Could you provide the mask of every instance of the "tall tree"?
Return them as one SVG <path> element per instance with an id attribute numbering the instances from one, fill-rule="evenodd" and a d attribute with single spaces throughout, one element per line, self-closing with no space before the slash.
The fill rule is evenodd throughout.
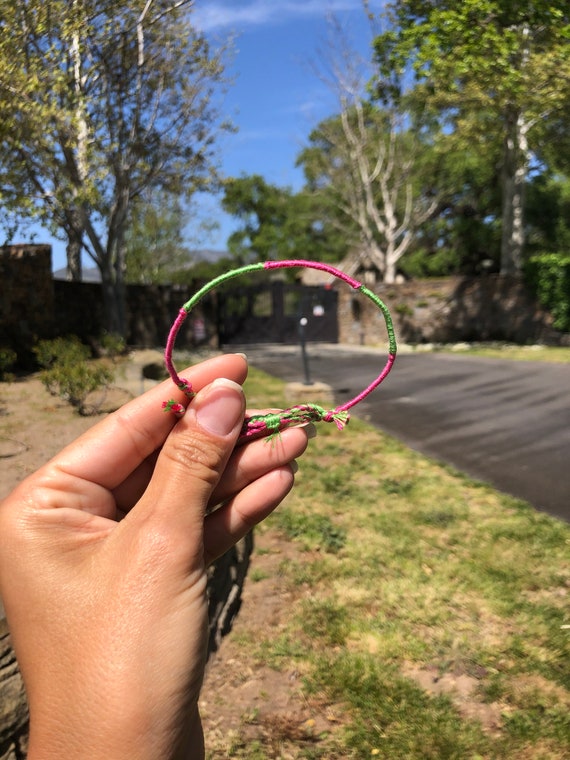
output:
<path id="1" fill-rule="evenodd" d="M 0 108 L 4 117 L 0 128 L 0 187 L 4 203 L 36 217 L 66 239 L 69 271 L 76 278 L 80 272 L 80 252 L 84 249 L 100 269 L 109 329 L 124 334 L 126 326 L 124 309 L 125 239 L 131 203 L 149 188 L 164 188 L 170 193 L 190 197 L 194 191 L 207 187 L 214 177 L 214 142 L 219 129 L 225 126 L 220 120 L 215 95 L 223 80 L 222 52 L 211 52 L 207 40 L 191 26 L 192 0 L 18 0 L 0 0 Z"/>
<path id="2" fill-rule="evenodd" d="M 353 265 L 357 267 L 364 262 L 373 264 L 385 282 L 394 282 L 398 262 L 409 249 L 418 228 L 436 212 L 443 197 L 435 183 L 437 167 L 432 161 L 430 182 L 419 183 L 419 174 L 428 175 L 419 168 L 435 150 L 434 132 L 410 129 L 412 115 L 394 93 L 400 90 L 400 72 L 394 70 L 385 76 L 381 107 L 370 98 L 369 84 L 372 73 L 370 62 L 359 55 L 338 20 L 331 18 L 329 26 L 329 41 L 316 66 L 317 75 L 328 85 L 335 98 L 338 113 L 322 121 L 311 133 L 308 147 L 298 156 L 298 163 L 303 166 L 309 189 L 322 198 L 321 203 L 336 208 L 336 222 L 346 243 L 351 248 Z"/>
<path id="3" fill-rule="evenodd" d="M 442 196 L 437 185 L 435 164 L 427 185 L 419 180 L 419 142 L 414 133 L 403 128 L 401 112 L 382 110 L 356 97 L 352 103 L 343 102 L 341 113 L 320 123 L 310 136 L 310 145 L 301 152 L 298 161 L 303 167 L 309 188 L 327 204 L 337 208 L 336 223 L 350 249 L 355 268 L 364 263 L 374 265 L 385 282 L 394 282 L 398 263 L 409 249 L 419 228 L 436 213 L 442 201 Z M 423 149 L 423 162 L 431 149 L 424 144 Z"/>
<path id="4" fill-rule="evenodd" d="M 391 27 L 377 38 L 375 46 L 380 82 L 389 73 L 404 69 L 411 61 L 418 85 L 415 97 L 422 97 L 429 106 L 440 111 L 442 121 L 468 144 L 487 138 L 489 134 L 498 134 L 502 140 L 502 214 L 501 271 L 506 274 L 517 273 L 522 263 L 525 231 L 524 216 L 524 194 L 532 153 L 537 152 L 545 121 L 558 115 L 570 99 L 570 10 L 566 0 L 526 0 L 519 2 L 508 0 L 403 0 L 391 5 Z"/>

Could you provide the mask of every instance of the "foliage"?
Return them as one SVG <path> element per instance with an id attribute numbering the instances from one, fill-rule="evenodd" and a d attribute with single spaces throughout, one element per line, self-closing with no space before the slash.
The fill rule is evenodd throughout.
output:
<path id="1" fill-rule="evenodd" d="M 527 187 L 526 217 L 528 225 L 527 248 L 530 255 L 547 252 L 555 253 L 565 251 L 570 251 L 570 177 L 549 171 L 545 171 L 532 178 Z"/>
<path id="2" fill-rule="evenodd" d="M 464 148 L 478 146 L 481 151 L 491 136 L 502 147 L 501 167 L 502 173 L 502 271 L 508 273 L 521 267 L 524 239 L 524 189 L 531 163 L 531 153 L 539 154 L 548 131 L 549 119 L 560 121 L 570 104 L 568 89 L 559 84 L 570 76 L 570 20 L 567 3 L 560 0 L 550 3 L 511 3 L 504 0 L 439 0 L 433 3 L 422 0 L 406 0 L 391 5 L 391 26 L 376 39 L 375 50 L 378 67 L 377 88 L 382 96 L 384 80 L 395 70 L 403 70 L 411 65 L 416 84 L 410 95 L 420 107 L 428 110 Z"/>
<path id="3" fill-rule="evenodd" d="M 525 268 L 525 272 L 527 280 L 537 295 L 542 305 L 550 310 L 554 318 L 553 325 L 556 329 L 565 332 L 570 332 L 570 256 L 550 253 L 531 257 Z"/>
<path id="4" fill-rule="evenodd" d="M 17 353 L 8 347 L 0 345 L 0 381 L 10 380 L 12 376 L 9 370 L 15 365 L 17 358 Z"/>
<path id="5" fill-rule="evenodd" d="M 110 333 L 105 331 L 99 336 L 98 343 L 98 349 L 101 354 L 114 360 L 126 352 L 126 341 L 122 336 L 115 333 Z"/>
<path id="6" fill-rule="evenodd" d="M 33 352 L 40 367 L 44 369 L 49 369 L 57 364 L 70 364 L 83 362 L 87 360 L 91 357 L 91 351 L 89 347 L 81 342 L 78 336 L 73 336 L 59 337 L 52 339 L 39 341 L 34 347 Z"/>
<path id="7" fill-rule="evenodd" d="M 0 0 L 0 106 L 3 116 L 0 132 L 0 174 L 3 204 L 22 215 L 38 219 L 67 241 L 68 262 L 75 279 L 80 275 L 80 253 L 84 249 L 100 269 L 109 330 L 125 334 L 124 304 L 125 238 L 131 204 L 145 192 L 165 188 L 169 193 L 189 197 L 197 190 L 210 187 L 215 178 L 214 138 L 226 125 L 220 120 L 215 95 L 223 83 L 222 51 L 213 53 L 206 38 L 191 26 L 192 0 L 130 0 L 95 2 L 91 0 L 21 0 Z"/>
<path id="8" fill-rule="evenodd" d="M 108 365 L 90 360 L 91 352 L 76 336 L 40 341 L 33 349 L 40 366 L 44 368 L 41 374 L 41 380 L 43 384 L 52 395 L 57 395 L 68 400 L 71 405 L 77 408 L 80 414 L 89 414 L 89 408 L 87 402 L 88 396 L 99 389 L 107 387 L 114 379 L 114 373 Z"/>
<path id="9" fill-rule="evenodd" d="M 347 240 L 339 238 L 336 228 L 331 223 L 330 209 L 315 201 L 311 193 L 303 191 L 294 194 L 289 188 L 282 188 L 268 183 L 259 174 L 225 180 L 222 208 L 240 221 L 240 228 L 231 234 L 227 245 L 234 259 L 233 265 L 274 259 L 305 258 L 322 261 L 338 261 L 346 252 Z"/>
<path id="10" fill-rule="evenodd" d="M 130 209 L 130 222 L 125 238 L 126 252 L 125 261 L 127 282 L 143 284 L 170 282 L 176 271 L 189 266 L 192 262 L 192 252 L 184 245 L 183 230 L 188 220 L 179 198 L 170 193 L 147 193 L 135 200 Z"/>

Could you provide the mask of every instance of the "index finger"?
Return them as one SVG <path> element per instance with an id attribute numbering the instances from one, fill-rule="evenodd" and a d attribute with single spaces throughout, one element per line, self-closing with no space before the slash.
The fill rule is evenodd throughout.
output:
<path id="1" fill-rule="evenodd" d="M 171 398 L 181 403 L 187 401 L 183 393 L 169 379 L 128 403 L 90 429 L 56 456 L 52 463 L 68 474 L 96 483 L 108 489 L 114 489 L 120 484 L 151 454 L 162 445 L 177 421 L 174 415 L 163 412 L 162 402 Z M 229 354 L 215 357 L 186 370 L 182 373 L 196 392 L 217 378 L 225 377 L 242 385 L 247 375 L 247 363 L 245 357 L 239 354 Z"/>

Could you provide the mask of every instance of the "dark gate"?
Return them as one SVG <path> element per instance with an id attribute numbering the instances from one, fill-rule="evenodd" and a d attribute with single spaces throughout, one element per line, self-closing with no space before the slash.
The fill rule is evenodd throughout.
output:
<path id="1" fill-rule="evenodd" d="M 300 319 L 306 319 L 305 334 L 306 341 L 338 343 L 337 291 L 325 286 L 306 286 L 276 281 L 263 285 L 237 287 L 220 293 L 218 300 L 218 330 L 220 344 L 274 343 L 295 344 L 299 342 Z"/>

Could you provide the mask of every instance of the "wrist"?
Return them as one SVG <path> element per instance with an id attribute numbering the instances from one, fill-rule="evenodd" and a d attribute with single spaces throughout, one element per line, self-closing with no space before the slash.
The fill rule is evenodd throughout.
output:
<path id="1" fill-rule="evenodd" d="M 203 733 L 198 708 L 191 709 L 181 736 L 175 737 L 168 732 L 162 736 L 141 726 L 127 725 L 110 727 L 103 725 L 93 717 L 89 722 L 89 726 L 76 726 L 64 716 L 50 715 L 43 719 L 35 720 L 32 712 L 30 718 L 30 730 L 27 760 L 60 760 L 64 758 L 73 758 L 77 760 L 154 760 L 157 758 L 175 760 L 204 760 L 205 756 Z"/>

